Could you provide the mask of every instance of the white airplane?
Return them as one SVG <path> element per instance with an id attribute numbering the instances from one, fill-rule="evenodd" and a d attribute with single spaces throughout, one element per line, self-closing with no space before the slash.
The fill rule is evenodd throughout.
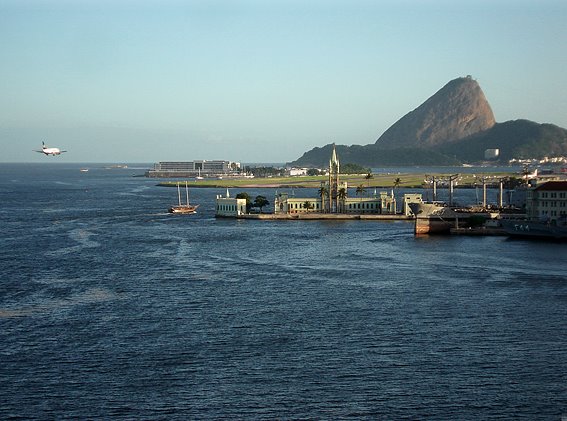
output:
<path id="1" fill-rule="evenodd" d="M 43 141 L 42 144 L 42 150 L 33 150 L 36 152 L 42 153 L 48 156 L 51 155 L 53 156 L 58 155 L 67 151 L 54 147 L 47 147 Z"/>

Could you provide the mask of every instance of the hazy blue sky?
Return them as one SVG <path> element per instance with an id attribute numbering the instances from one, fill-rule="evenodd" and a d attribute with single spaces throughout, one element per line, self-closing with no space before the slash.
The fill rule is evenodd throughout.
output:
<path id="1" fill-rule="evenodd" d="M 340 144 L 372 144 L 387 128 L 456 77 L 471 75 L 479 82 L 499 122 L 521 118 L 567 126 L 567 0 L 436 0 L 252 1 L 204 0 L 200 1 L 82 0 L 52 1 L 0 0 L 0 143 L 3 151 L 0 161 L 123 162 L 153 162 L 164 160 L 225 159 L 246 162 L 280 162 L 293 160 L 311 148 L 333 142 Z M 70 151 L 56 158 L 34 153 L 42 141 Z"/>

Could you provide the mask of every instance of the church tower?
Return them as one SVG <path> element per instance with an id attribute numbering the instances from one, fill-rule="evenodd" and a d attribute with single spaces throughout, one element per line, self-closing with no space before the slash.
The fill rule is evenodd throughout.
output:
<path id="1" fill-rule="evenodd" d="M 333 142 L 333 149 L 331 158 L 329 162 L 329 194 L 328 192 L 329 200 L 329 209 L 332 214 L 338 212 L 338 201 L 339 179 L 339 175 L 340 167 L 338 158 L 336 152 L 335 145 Z"/>

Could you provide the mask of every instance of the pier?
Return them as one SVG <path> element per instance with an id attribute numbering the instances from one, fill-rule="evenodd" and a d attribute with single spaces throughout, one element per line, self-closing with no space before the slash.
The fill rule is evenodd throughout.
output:
<path id="1" fill-rule="evenodd" d="M 414 217 L 401 214 L 339 214 L 317 213 L 296 213 L 292 214 L 286 213 L 279 213 L 277 214 L 271 213 L 249 214 L 243 213 L 245 214 L 221 215 L 215 215 L 220 218 L 240 219 L 255 220 L 360 220 L 383 221 L 413 221 Z"/>

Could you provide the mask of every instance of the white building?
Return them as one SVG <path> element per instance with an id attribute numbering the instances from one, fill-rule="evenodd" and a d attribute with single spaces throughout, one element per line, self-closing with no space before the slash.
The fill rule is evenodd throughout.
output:
<path id="1" fill-rule="evenodd" d="M 230 196 L 228 189 L 226 190 L 226 196 L 218 195 L 216 197 L 216 208 L 215 212 L 216 216 L 228 216 L 232 217 L 234 216 L 243 215 L 247 213 L 246 204 L 246 199 L 234 198 Z"/>
<path id="2" fill-rule="evenodd" d="M 288 171 L 289 176 L 303 176 L 307 175 L 307 171 L 309 171 L 305 168 L 289 168 Z"/>
<path id="3" fill-rule="evenodd" d="M 528 218 L 535 219 L 553 221 L 567 218 L 567 181 L 548 181 L 532 189 L 528 190 L 526 208 Z"/>
<path id="4" fill-rule="evenodd" d="M 201 175 L 206 176 L 211 176 L 228 175 L 232 173 L 236 173 L 241 167 L 241 163 L 222 160 L 198 160 L 194 161 L 171 161 L 161 162 L 154 164 L 154 168 L 150 170 L 146 173 L 146 177 L 192 177 Z"/>
<path id="5" fill-rule="evenodd" d="M 498 158 L 500 152 L 498 148 L 493 148 L 495 149 L 486 149 L 484 153 L 484 156 L 485 160 L 493 160 Z"/>

